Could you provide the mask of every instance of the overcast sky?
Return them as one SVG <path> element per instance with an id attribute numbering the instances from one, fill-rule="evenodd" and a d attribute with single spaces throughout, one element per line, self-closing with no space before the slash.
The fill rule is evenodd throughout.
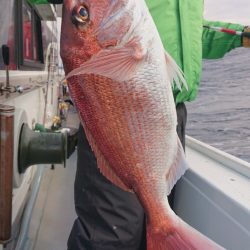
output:
<path id="1" fill-rule="evenodd" d="M 205 10 L 204 14 L 206 19 L 211 20 L 219 20 L 233 22 L 241 23 L 243 24 L 250 25 L 250 0 L 205 0 Z"/>

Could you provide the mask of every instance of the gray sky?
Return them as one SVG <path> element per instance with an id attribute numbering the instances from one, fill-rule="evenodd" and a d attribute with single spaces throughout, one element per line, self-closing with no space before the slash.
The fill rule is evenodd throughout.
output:
<path id="1" fill-rule="evenodd" d="M 211 20 L 217 20 L 233 22 L 240 23 L 248 25 L 250 25 L 250 0 L 205 0 L 205 10 L 204 14 L 206 19 Z M 188 0 L 191 1 L 193 0 Z"/>

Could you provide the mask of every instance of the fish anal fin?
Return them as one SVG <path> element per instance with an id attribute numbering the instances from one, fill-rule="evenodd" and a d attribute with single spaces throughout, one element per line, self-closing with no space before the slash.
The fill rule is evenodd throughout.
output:
<path id="1" fill-rule="evenodd" d="M 178 181 L 188 168 L 189 167 L 187 162 L 186 159 L 183 148 L 179 139 L 178 137 L 177 139 L 178 141 L 176 158 L 166 176 L 167 182 L 167 194 L 169 195 L 173 187 L 176 183 Z"/>
<path id="2" fill-rule="evenodd" d="M 107 77 L 119 82 L 124 81 L 130 80 L 134 75 L 141 64 L 147 52 L 143 47 L 139 39 L 140 38 L 134 38 L 122 47 L 116 47 L 112 48 L 104 49 L 100 51 L 89 60 L 85 62 L 79 67 L 71 71 L 66 77 L 67 79 L 75 75 L 86 74 L 95 74 Z"/>
<path id="3" fill-rule="evenodd" d="M 96 144 L 95 140 L 88 129 L 84 126 L 85 133 L 89 143 L 94 153 L 97 160 L 97 164 L 99 169 L 103 176 L 104 176 L 112 183 L 120 188 L 125 191 L 133 192 L 130 188 L 126 186 L 122 180 L 118 177 L 114 171 L 113 171 L 108 162 L 103 155 L 99 149 L 97 144 Z"/>

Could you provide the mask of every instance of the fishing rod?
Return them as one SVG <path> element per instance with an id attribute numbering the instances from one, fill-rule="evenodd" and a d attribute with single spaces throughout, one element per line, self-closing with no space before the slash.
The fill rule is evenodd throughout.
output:
<path id="1" fill-rule="evenodd" d="M 244 37 L 246 37 L 250 38 L 250 32 L 238 31 L 237 30 L 229 29 L 221 27 L 213 26 L 203 25 L 203 27 L 208 29 L 213 30 L 220 32 L 226 33 L 229 34 L 236 35 Z"/>

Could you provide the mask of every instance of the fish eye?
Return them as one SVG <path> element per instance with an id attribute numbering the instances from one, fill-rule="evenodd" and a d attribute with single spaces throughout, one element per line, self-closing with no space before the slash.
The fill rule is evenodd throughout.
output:
<path id="1" fill-rule="evenodd" d="M 75 21 L 79 23 L 80 24 L 86 24 L 87 22 L 88 20 L 89 22 L 89 12 L 88 8 L 82 5 L 78 7 L 74 12 L 74 17 Z"/>
<path id="2" fill-rule="evenodd" d="M 84 21 L 88 20 L 89 16 L 89 14 L 87 8 L 85 6 L 81 6 L 79 7 L 77 12 L 78 16 L 79 17 Z"/>

